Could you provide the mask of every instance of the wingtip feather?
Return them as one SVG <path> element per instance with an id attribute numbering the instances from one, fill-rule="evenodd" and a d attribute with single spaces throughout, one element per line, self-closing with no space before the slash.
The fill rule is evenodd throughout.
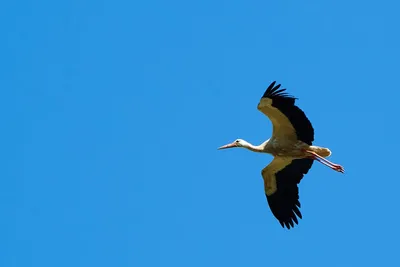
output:
<path id="1" fill-rule="evenodd" d="M 274 85 L 276 84 L 276 81 L 273 81 L 268 87 L 264 94 L 263 94 L 262 98 L 270 98 L 272 99 L 274 98 L 289 99 L 293 100 L 298 99 L 286 93 L 286 88 L 283 88 L 279 89 L 281 86 L 281 84 Z"/>

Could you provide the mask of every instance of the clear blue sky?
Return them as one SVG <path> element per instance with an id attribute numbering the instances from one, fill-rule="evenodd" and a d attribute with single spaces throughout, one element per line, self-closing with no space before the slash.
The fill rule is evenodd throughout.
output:
<path id="1" fill-rule="evenodd" d="M 2 139 L 0 194 L 0 267 L 154 266 L 306 266 L 310 267 L 399 266 L 399 207 L 398 140 L 400 46 L 398 1 L 211 1 L 93 1 L 5 1 L 0 11 L 1 46 L 0 83 L 1 87 Z M 239 149 L 217 151 L 217 147 L 241 137 L 257 145 L 271 136 L 271 123 L 255 107 L 268 84 L 276 80 L 299 99 L 298 104 L 307 114 L 316 129 L 315 144 L 329 147 L 333 152 L 331 160 L 345 166 L 346 174 L 342 175 L 316 162 L 300 185 L 303 220 L 292 230 L 283 229 L 271 213 L 265 198 L 261 171 L 273 158 Z"/>

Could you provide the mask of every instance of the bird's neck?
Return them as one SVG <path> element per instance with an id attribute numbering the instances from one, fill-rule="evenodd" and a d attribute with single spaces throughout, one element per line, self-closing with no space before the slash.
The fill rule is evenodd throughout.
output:
<path id="1" fill-rule="evenodd" d="M 254 145 L 250 143 L 247 142 L 245 146 L 244 147 L 254 152 L 264 152 L 264 150 L 265 142 L 259 145 Z"/>

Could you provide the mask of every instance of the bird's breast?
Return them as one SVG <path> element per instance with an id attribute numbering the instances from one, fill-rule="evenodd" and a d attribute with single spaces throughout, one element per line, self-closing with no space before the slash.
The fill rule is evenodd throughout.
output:
<path id="1" fill-rule="evenodd" d="M 303 151 L 302 150 L 303 146 L 297 142 L 293 142 L 289 140 L 282 140 L 274 139 L 267 143 L 266 150 L 267 152 L 275 156 L 279 156 L 283 157 L 286 156 L 295 157 L 299 157 L 303 155 Z"/>

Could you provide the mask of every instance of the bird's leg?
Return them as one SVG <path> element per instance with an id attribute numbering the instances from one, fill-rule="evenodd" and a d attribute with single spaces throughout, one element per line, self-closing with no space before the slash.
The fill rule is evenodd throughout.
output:
<path id="1" fill-rule="evenodd" d="M 324 165 L 329 167 L 334 170 L 339 172 L 344 173 L 344 168 L 340 165 L 325 161 L 322 159 L 318 157 L 316 157 L 313 155 L 309 157 L 323 164 Z"/>
<path id="2" fill-rule="evenodd" d="M 344 173 L 344 169 L 341 165 L 333 163 L 330 161 L 321 156 L 314 152 L 309 150 L 305 150 L 306 153 L 310 154 L 310 158 L 314 159 L 336 171 L 343 173 Z"/>
<path id="3" fill-rule="evenodd" d="M 315 160 L 321 163 L 322 164 L 327 166 L 335 170 L 337 169 L 337 166 L 335 166 L 327 162 L 320 159 L 320 158 L 313 156 L 315 155 L 311 155 L 307 157 L 314 160 Z"/>

